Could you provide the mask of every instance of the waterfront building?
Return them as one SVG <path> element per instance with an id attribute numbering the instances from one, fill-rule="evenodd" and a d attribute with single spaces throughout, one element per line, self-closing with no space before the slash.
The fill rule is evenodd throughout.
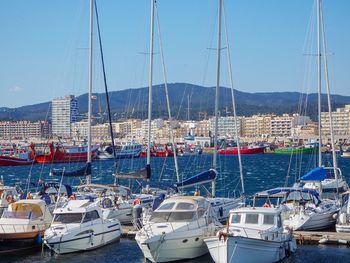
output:
<path id="1" fill-rule="evenodd" d="M 271 136 L 271 120 L 276 116 L 270 114 L 266 115 L 262 115 L 258 114 L 260 115 L 254 115 L 250 117 L 246 117 L 242 118 L 242 137 L 259 138 L 266 138 Z"/>
<path id="2" fill-rule="evenodd" d="M 334 135 L 340 139 L 345 139 L 349 138 L 350 134 L 350 105 L 346 105 L 342 108 L 337 108 L 336 111 L 332 112 L 333 128 Z M 321 115 L 321 127 L 322 135 L 328 137 L 330 136 L 329 112 L 322 112 Z"/>
<path id="3" fill-rule="evenodd" d="M 218 120 L 218 137 L 235 138 L 236 134 L 236 129 L 235 125 L 234 118 L 233 116 L 228 116 L 224 117 L 219 117 Z M 209 123 L 211 134 L 213 135 L 215 131 L 215 118 L 213 117 L 209 119 Z M 242 117 L 238 117 L 237 120 L 237 129 L 239 134 L 237 135 L 241 136 L 241 121 Z"/>
<path id="4" fill-rule="evenodd" d="M 298 125 L 305 125 L 310 122 L 311 122 L 311 119 L 307 116 L 301 116 L 298 114 L 288 115 L 290 114 L 284 114 L 281 116 L 276 116 L 271 119 L 271 136 L 274 137 L 290 137 L 292 134 L 292 128 L 296 127 Z"/>
<path id="5" fill-rule="evenodd" d="M 72 137 L 72 124 L 77 121 L 78 111 L 77 104 L 77 100 L 74 95 L 67 96 L 53 99 L 52 104 L 52 132 L 54 136 L 68 137 Z"/>
<path id="6" fill-rule="evenodd" d="M 50 137 L 51 133 L 51 127 L 48 121 L 36 121 L 34 122 L 26 120 L 19 121 L 0 121 L 0 138 L 8 140 L 9 139 L 23 139 L 42 138 L 46 138 Z"/>

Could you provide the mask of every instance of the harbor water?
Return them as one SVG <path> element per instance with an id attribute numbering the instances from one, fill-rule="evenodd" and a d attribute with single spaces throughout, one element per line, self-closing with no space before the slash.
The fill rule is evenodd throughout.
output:
<path id="1" fill-rule="evenodd" d="M 315 166 L 315 159 L 314 155 L 295 156 L 291 159 L 289 155 L 263 154 L 259 155 L 242 155 L 246 193 L 247 197 L 258 191 L 280 186 L 285 186 L 287 174 L 289 187 L 301 176 Z M 13 255 L 0 255 L 0 263 L 6 262 L 82 262 L 86 263 L 93 262 L 146 262 L 135 241 L 123 237 L 119 243 L 115 243 L 93 251 L 63 255 L 52 255 L 46 247 L 42 250 Z M 54 180 L 59 182 L 61 178 L 50 177 L 49 173 L 52 168 L 63 168 L 71 170 L 81 167 L 83 163 L 72 163 L 68 164 L 35 164 L 31 166 L 13 167 L 0 167 L 0 174 L 8 186 L 17 183 L 22 183 L 24 187 L 28 186 L 33 189 L 33 185 L 28 184 L 28 180 L 35 183 L 39 180 L 50 181 Z M 303 245 L 298 247 L 297 252 L 282 262 L 343 262 L 350 262 L 350 248 L 342 245 L 337 246 L 321 245 L 315 246 Z M 219 173 L 217 180 L 217 196 L 230 196 L 239 195 L 241 191 L 237 156 L 219 156 L 219 164 L 217 169 Z M 194 155 L 179 157 L 179 164 L 180 178 L 186 178 L 211 167 L 212 155 Z M 152 180 L 170 183 L 176 182 L 176 177 L 173 159 L 169 158 L 152 158 Z M 106 184 L 115 182 L 112 174 L 115 170 L 115 165 L 113 161 L 94 161 L 93 166 L 92 183 Z M 118 172 L 126 172 L 135 170 L 145 166 L 145 158 L 119 160 L 116 165 Z M 339 164 L 345 178 L 350 184 L 350 158 L 338 158 Z M 213 262 L 208 254 L 200 258 L 184 262 Z M 137 183 L 133 181 L 123 180 L 118 183 L 129 186 L 133 189 L 137 189 Z M 79 179 L 64 178 L 64 182 L 75 186 L 80 183 Z M 324 155 L 324 164 L 328 165 L 331 161 L 331 155 Z M 188 195 L 193 193 L 195 189 L 189 189 Z"/>

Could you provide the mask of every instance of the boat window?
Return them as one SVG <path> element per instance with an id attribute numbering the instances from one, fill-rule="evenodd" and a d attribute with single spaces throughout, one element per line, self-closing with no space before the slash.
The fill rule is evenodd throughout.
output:
<path id="1" fill-rule="evenodd" d="M 174 202 L 172 203 L 167 203 L 162 205 L 157 209 L 162 210 L 170 210 L 174 207 L 175 203 Z"/>
<path id="2" fill-rule="evenodd" d="M 193 210 L 195 209 L 195 205 L 191 203 L 180 202 L 182 203 L 178 203 L 176 207 L 176 210 Z"/>
<path id="3" fill-rule="evenodd" d="M 265 214 L 263 218 L 263 224 L 266 225 L 274 225 L 274 215 L 272 214 Z"/>
<path id="4" fill-rule="evenodd" d="M 179 222 L 190 221 L 194 218 L 195 214 L 195 212 L 194 211 L 188 212 L 162 212 L 154 211 L 150 219 L 150 222 L 156 223 L 175 222 Z"/>
<path id="5" fill-rule="evenodd" d="M 81 223 L 82 217 L 82 213 L 69 213 L 65 214 L 56 214 L 54 218 L 54 223 L 60 223 L 64 224 L 75 223 Z"/>
<path id="6" fill-rule="evenodd" d="M 31 216 L 31 212 L 27 212 L 11 211 L 4 211 L 2 217 L 3 218 L 21 219 L 29 219 Z"/>
<path id="7" fill-rule="evenodd" d="M 94 211 L 87 212 L 84 217 L 83 223 L 92 221 L 100 218 L 98 212 L 96 210 L 92 210 Z"/>
<path id="8" fill-rule="evenodd" d="M 231 224 L 235 224 L 240 223 L 241 219 L 241 215 L 239 214 L 233 214 L 231 217 Z"/>
<path id="9" fill-rule="evenodd" d="M 258 224 L 258 222 L 259 214 L 246 214 L 246 216 L 245 223 L 250 224 Z"/>

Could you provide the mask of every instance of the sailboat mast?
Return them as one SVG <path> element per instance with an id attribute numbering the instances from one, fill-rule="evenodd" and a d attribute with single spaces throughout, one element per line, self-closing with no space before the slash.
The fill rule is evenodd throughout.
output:
<path id="1" fill-rule="evenodd" d="M 217 169 L 217 149 L 218 127 L 218 120 L 219 102 L 219 98 L 220 76 L 220 68 L 221 46 L 221 27 L 222 5 L 222 0 L 218 0 L 218 22 L 217 43 L 217 66 L 216 85 L 215 106 L 215 123 L 214 140 L 214 144 L 213 165 L 213 169 Z M 216 188 L 216 184 L 215 180 L 213 180 L 212 185 L 212 194 L 213 198 L 215 196 Z"/>
<path id="2" fill-rule="evenodd" d="M 168 114 L 169 125 L 171 144 L 172 142 L 172 147 L 174 158 L 175 171 L 177 179 L 177 182 L 180 182 L 180 177 L 179 173 L 177 157 L 175 140 L 174 138 L 174 134 L 172 126 L 172 117 L 170 105 L 169 95 L 168 88 L 167 75 L 165 66 L 165 62 L 163 49 L 161 35 L 159 17 L 158 11 L 158 7 L 159 6 L 155 5 L 156 17 L 158 37 L 159 46 L 162 64 L 162 66 L 164 81 L 165 90 L 167 106 Z"/>
<path id="3" fill-rule="evenodd" d="M 90 28 L 89 33 L 90 31 L 89 40 L 89 80 L 88 87 L 89 85 L 88 96 L 88 143 L 87 158 L 87 162 L 89 166 L 91 163 L 91 129 L 92 109 L 92 72 L 93 52 L 93 0 L 90 0 Z M 91 175 L 87 173 L 86 180 L 86 184 L 90 184 L 91 182 Z"/>
<path id="4" fill-rule="evenodd" d="M 328 109 L 329 117 L 329 122 L 331 141 L 332 155 L 334 174 L 336 181 L 337 195 L 338 193 L 338 180 L 337 161 L 335 147 L 335 143 L 333 127 L 332 104 L 331 106 L 330 88 L 329 81 L 328 68 L 327 55 L 326 57 L 327 52 L 325 36 L 324 24 L 323 9 L 322 3 L 321 1 L 320 10 L 321 22 L 322 38 L 324 61 L 326 86 L 327 94 Z"/>
<path id="5" fill-rule="evenodd" d="M 321 27 L 321 23 L 320 18 L 321 20 L 320 7 L 320 1 L 322 0 L 317 0 L 317 52 L 318 76 L 318 126 L 318 141 L 319 139 L 318 148 L 318 167 L 322 166 L 322 143 L 321 124 Z"/>
<path id="6" fill-rule="evenodd" d="M 244 197 L 245 193 L 244 178 L 242 162 L 241 156 L 240 141 L 239 133 L 238 128 L 238 121 L 236 109 L 236 104 L 234 92 L 233 79 L 233 75 L 232 71 L 230 47 L 228 39 L 227 24 L 225 12 L 225 8 L 223 8 L 224 27 L 225 31 L 225 37 L 227 49 L 227 53 L 228 65 L 230 80 L 231 91 L 232 105 L 234 118 L 235 130 L 235 136 L 237 144 L 238 158 L 239 166 L 240 178 L 241 182 L 242 194 Z"/>
<path id="7" fill-rule="evenodd" d="M 153 58 L 154 38 L 154 1 L 156 0 L 151 0 L 151 23 L 150 34 L 149 59 L 149 77 L 148 108 L 148 137 L 147 158 L 147 166 L 149 170 L 150 168 L 151 152 L 151 128 L 152 108 L 152 91 L 153 71 Z"/>

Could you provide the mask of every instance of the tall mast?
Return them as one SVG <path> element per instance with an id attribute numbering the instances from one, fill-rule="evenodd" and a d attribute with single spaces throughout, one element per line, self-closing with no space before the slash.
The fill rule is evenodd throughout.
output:
<path id="1" fill-rule="evenodd" d="M 156 4 L 155 6 L 156 16 L 157 28 L 158 36 L 159 46 L 161 57 L 163 73 L 166 98 L 168 114 L 169 124 L 170 136 L 174 158 L 175 171 L 177 179 L 177 182 L 180 182 L 180 177 L 179 173 L 177 157 L 176 148 L 173 129 L 171 125 L 172 125 L 172 117 L 170 105 L 169 95 L 168 88 L 167 75 L 165 66 L 165 62 L 162 43 L 159 18 L 158 10 L 158 6 Z"/>
<path id="2" fill-rule="evenodd" d="M 236 109 L 236 105 L 234 92 L 233 79 L 232 69 L 231 60 L 230 47 L 228 39 L 227 25 L 226 21 L 225 8 L 224 9 L 223 15 L 224 19 L 224 23 L 225 35 L 227 50 L 228 65 L 230 80 L 231 89 L 232 105 L 234 117 L 235 131 L 235 136 L 237 144 L 238 156 L 239 167 L 240 177 L 242 190 L 242 194 L 244 197 L 245 193 L 244 178 L 242 162 L 241 156 L 240 141 L 238 129 L 238 121 Z"/>
<path id="3" fill-rule="evenodd" d="M 222 0 L 218 0 L 218 22 L 217 43 L 217 66 L 216 85 L 215 106 L 215 121 L 214 142 L 214 146 L 213 165 L 213 169 L 217 169 L 217 148 L 218 126 L 218 119 L 219 103 L 219 99 L 220 77 L 220 68 L 221 46 L 221 27 L 222 5 Z M 212 183 L 212 194 L 213 198 L 215 196 L 216 188 L 216 184 L 215 179 Z"/>
<path id="4" fill-rule="evenodd" d="M 150 157 L 151 151 L 150 153 L 151 147 L 151 128 L 152 108 L 152 91 L 153 71 L 153 57 L 154 37 L 154 4 L 155 0 L 151 0 L 151 21 L 150 36 L 149 57 L 149 83 L 148 104 L 148 137 L 147 158 L 147 164 L 148 170 L 150 169 L 150 165 L 151 155 Z"/>
<path id="5" fill-rule="evenodd" d="M 89 81 L 88 86 L 89 84 L 88 97 L 88 143 L 87 160 L 87 164 L 91 166 L 91 129 L 92 109 L 92 72 L 93 52 L 93 0 L 90 0 L 90 28 L 89 33 L 90 31 L 89 40 Z M 86 180 L 86 184 L 90 184 L 91 182 L 91 175 L 87 173 Z"/>
<path id="6" fill-rule="evenodd" d="M 320 1 L 322 0 L 317 0 L 317 54 L 318 74 L 318 130 L 319 134 L 318 135 L 319 139 L 318 150 L 318 166 L 321 167 L 322 165 L 322 144 L 321 123 L 321 23 L 320 18 L 321 20 L 320 7 Z"/>
<path id="7" fill-rule="evenodd" d="M 323 9 L 322 3 L 321 1 L 320 9 L 321 23 L 322 37 L 323 51 L 324 57 L 325 77 L 326 83 L 327 97 L 328 107 L 329 119 L 330 133 L 331 139 L 332 155 L 334 174 L 336 181 L 337 195 L 338 193 L 338 179 L 337 162 L 335 148 L 335 142 L 333 128 L 332 107 L 331 102 L 329 81 L 328 68 L 327 55 L 326 57 L 327 52 L 325 36 L 324 24 Z"/>

